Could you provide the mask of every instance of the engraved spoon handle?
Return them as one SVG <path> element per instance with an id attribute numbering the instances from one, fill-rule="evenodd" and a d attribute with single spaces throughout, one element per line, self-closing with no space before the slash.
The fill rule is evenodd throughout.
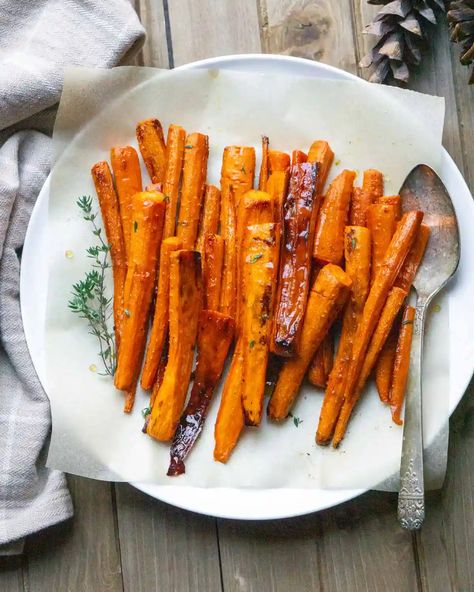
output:
<path id="1" fill-rule="evenodd" d="M 422 368 L 423 340 L 425 316 L 428 303 L 427 299 L 418 297 L 417 301 L 410 358 L 410 365 L 406 396 L 404 427 L 400 471 L 400 487 L 398 501 L 398 520 L 403 528 L 411 530 L 419 529 L 423 522 L 425 514 L 424 492 L 423 457 L 422 413 Z"/>

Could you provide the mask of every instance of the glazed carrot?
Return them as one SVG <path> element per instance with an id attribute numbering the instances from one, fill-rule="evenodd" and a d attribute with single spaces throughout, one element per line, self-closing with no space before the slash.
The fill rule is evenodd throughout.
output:
<path id="1" fill-rule="evenodd" d="M 172 253 L 182 248 L 182 241 L 177 237 L 171 237 L 163 240 L 161 247 L 156 297 L 154 311 L 153 321 L 141 378 L 141 385 L 144 390 L 148 390 L 152 388 L 155 382 L 158 369 L 168 331 L 170 258 Z"/>
<path id="2" fill-rule="evenodd" d="M 221 288 L 223 260 L 224 256 L 224 240 L 220 235 L 214 234 L 206 234 L 204 241 L 204 247 L 202 255 L 203 275 L 203 305 L 207 310 L 216 311 L 219 309 L 219 304 Z"/>
<path id="3" fill-rule="evenodd" d="M 112 266 L 114 289 L 114 301 L 113 305 L 116 345 L 118 350 L 121 342 L 124 301 L 124 291 L 127 268 L 127 259 L 124 239 L 120 215 L 118 198 L 115 191 L 111 172 L 108 163 L 104 161 L 95 164 L 90 171 L 92 175 L 97 194 L 106 235 L 110 250 Z"/>
<path id="4" fill-rule="evenodd" d="M 414 280 L 419 266 L 421 262 L 429 239 L 430 231 L 429 226 L 422 224 L 418 232 L 412 247 L 409 252 L 397 278 L 394 285 L 396 285 L 408 291 L 409 291 Z"/>
<path id="5" fill-rule="evenodd" d="M 272 198 L 274 205 L 274 221 L 283 225 L 283 205 L 287 195 L 289 180 L 289 170 L 284 171 L 276 171 L 271 173 L 267 185 L 267 190 Z"/>
<path id="6" fill-rule="evenodd" d="M 346 271 L 352 282 L 351 296 L 346 305 L 344 312 L 342 328 L 339 344 L 333 368 L 329 377 L 319 418 L 316 441 L 320 445 L 328 444 L 332 436 L 344 398 L 345 380 L 352 353 L 353 339 L 362 314 L 366 299 L 369 291 L 371 252 L 370 231 L 366 228 L 358 226 L 346 226 L 344 233 Z"/>
<path id="7" fill-rule="evenodd" d="M 163 189 L 163 183 L 151 183 L 147 185 L 146 185 L 144 189 L 144 191 L 156 191 L 162 193 Z M 166 215 L 165 217 L 165 223 L 166 221 Z M 168 207 L 167 210 L 168 212 Z"/>
<path id="8" fill-rule="evenodd" d="M 372 194 L 363 190 L 361 187 L 354 187 L 352 194 L 349 218 L 350 224 L 356 226 L 367 226 L 367 213 L 368 209 L 373 203 Z"/>
<path id="9" fill-rule="evenodd" d="M 388 403 L 389 399 L 390 386 L 392 381 L 393 369 L 399 330 L 399 323 L 394 323 L 394 324 L 387 340 L 381 350 L 375 368 L 375 381 L 381 402 Z"/>
<path id="10" fill-rule="evenodd" d="M 158 183 L 163 182 L 165 173 L 166 161 L 166 147 L 161 122 L 157 119 L 148 119 L 138 123 L 136 129 L 136 134 L 141 154 L 143 159 L 152 183 Z"/>
<path id="11" fill-rule="evenodd" d="M 344 248 L 344 228 L 347 223 L 349 207 L 353 184 L 355 177 L 355 171 L 344 170 L 331 184 L 321 207 L 316 227 L 313 251 L 313 256 L 319 265 L 324 265 L 328 263 L 341 264 L 343 260 Z"/>
<path id="12" fill-rule="evenodd" d="M 376 202 L 379 198 L 383 196 L 384 187 L 384 183 L 383 176 L 381 172 L 375 169 L 368 169 L 364 171 L 362 189 L 371 196 L 371 201 L 372 203 Z"/>
<path id="13" fill-rule="evenodd" d="M 308 153 L 307 160 L 308 162 L 317 164 L 317 173 L 316 192 L 318 195 L 322 194 L 334 158 L 334 154 L 328 143 L 325 141 L 320 140 L 313 142 Z"/>
<path id="14" fill-rule="evenodd" d="M 206 185 L 205 189 L 203 210 L 202 213 L 196 245 L 196 250 L 202 253 L 204 246 L 204 239 L 207 234 L 217 234 L 219 222 L 220 208 L 220 199 L 221 195 L 219 189 L 213 185 Z"/>
<path id="15" fill-rule="evenodd" d="M 166 164 L 163 182 L 163 192 L 167 200 L 167 204 L 164 233 L 164 239 L 175 235 L 176 223 L 180 183 L 182 172 L 186 139 L 186 131 L 180 126 L 172 124 L 168 128 L 166 152 Z"/>
<path id="16" fill-rule="evenodd" d="M 243 301 L 241 323 L 243 355 L 242 386 L 242 400 L 246 424 L 258 426 L 261 422 L 269 347 L 278 270 L 280 235 L 280 226 L 273 223 L 251 225 L 245 228 L 242 246 L 242 297 Z"/>
<path id="17" fill-rule="evenodd" d="M 390 404 L 392 416 L 392 420 L 398 425 L 402 425 L 403 422 L 400 417 L 401 412 L 405 396 L 410 360 L 410 355 L 413 332 L 413 327 L 415 316 L 415 308 L 411 306 L 406 306 L 401 323 L 401 328 L 397 345 L 393 371 L 392 382 L 390 392 Z"/>
<path id="18" fill-rule="evenodd" d="M 221 233 L 225 241 L 224 261 L 220 307 L 220 311 L 229 316 L 235 318 L 236 310 L 237 255 L 236 241 L 237 227 L 237 214 L 241 196 L 253 187 L 255 167 L 255 150 L 251 147 L 229 146 L 224 149 L 221 176 L 221 208 L 220 217 Z"/>
<path id="19" fill-rule="evenodd" d="M 147 428 L 147 434 L 160 441 L 168 441 L 172 439 L 178 424 L 185 402 L 193 363 L 194 349 L 197 333 L 199 316 L 202 306 L 201 265 L 199 252 L 190 250 L 181 250 L 171 254 L 170 277 L 169 330 L 169 338 L 170 342 L 168 359 L 162 383 L 159 389 L 151 411 L 150 418 Z"/>
<path id="20" fill-rule="evenodd" d="M 314 233 L 313 216 L 314 209 L 318 206 L 314 197 L 316 171 L 315 166 L 309 163 L 292 166 L 289 190 L 284 205 L 284 227 L 282 233 L 284 237 L 280 262 L 280 271 L 276 302 L 271 351 L 279 355 L 290 356 L 294 353 L 303 322 L 306 306 L 307 295 L 309 290 L 311 266 L 311 246 Z"/>
<path id="21" fill-rule="evenodd" d="M 391 196 L 385 196 L 379 197 L 376 201 L 377 204 L 386 205 L 390 205 L 395 207 L 396 215 L 396 220 L 399 221 L 402 215 L 401 201 L 401 197 L 398 195 L 393 195 Z"/>
<path id="22" fill-rule="evenodd" d="M 371 232 L 372 244 L 372 272 L 371 281 L 374 281 L 380 269 L 386 252 L 396 228 L 396 211 L 394 206 L 388 205 L 374 204 L 368 208 L 367 217 L 367 226 Z"/>
<path id="23" fill-rule="evenodd" d="M 293 166 L 296 164 L 301 164 L 308 161 L 308 155 L 304 152 L 300 150 L 295 150 L 292 152 L 291 165 Z"/>
<path id="24" fill-rule="evenodd" d="M 117 194 L 119 199 L 120 209 L 126 254 L 128 256 L 132 226 L 131 218 L 132 216 L 132 198 L 134 194 L 142 191 L 142 185 L 140 165 L 136 150 L 129 145 L 124 147 L 115 147 L 111 149 L 111 164 L 114 175 Z"/>
<path id="25" fill-rule="evenodd" d="M 262 158 L 260 170 L 259 179 L 258 189 L 262 191 L 266 191 L 269 174 L 269 163 L 268 159 L 269 145 L 269 138 L 266 136 L 262 136 Z"/>
<path id="26" fill-rule="evenodd" d="M 299 345 L 295 356 L 285 362 L 281 370 L 272 396 L 268 408 L 268 415 L 273 420 L 280 421 L 286 418 L 296 398 L 302 381 L 312 358 L 348 298 L 352 283 L 349 277 L 342 269 L 337 266 L 329 264 L 321 269 L 312 287 L 309 297 Z"/>
<path id="27" fill-rule="evenodd" d="M 114 380 L 116 388 L 120 390 L 126 390 L 132 388 L 140 372 L 146 340 L 148 319 L 155 285 L 158 256 L 162 235 L 165 211 L 164 195 L 154 192 L 142 192 L 134 195 L 132 214 L 133 228 L 130 245 L 130 253 L 124 291 L 124 310 L 122 342 L 119 350 L 117 366 Z"/>
<path id="28" fill-rule="evenodd" d="M 163 381 L 168 359 L 169 347 L 169 337 L 167 336 L 158 367 L 155 380 L 151 394 L 150 399 L 149 407 L 150 411 L 153 406 L 160 388 Z M 143 431 L 146 433 L 146 430 Z"/>
<path id="29" fill-rule="evenodd" d="M 198 229 L 202 204 L 204 197 L 205 184 L 207 172 L 207 164 L 209 151 L 208 136 L 198 133 L 194 133 L 187 136 L 186 140 L 182 178 L 181 194 L 179 212 L 179 216 L 177 226 L 177 236 L 183 240 L 183 249 L 194 249 L 198 233 Z"/>
<path id="30" fill-rule="evenodd" d="M 322 388 L 326 388 L 329 376 L 333 367 L 334 357 L 334 341 L 332 333 L 328 333 L 312 359 L 308 373 L 308 380 L 315 386 Z"/>
<path id="31" fill-rule="evenodd" d="M 290 156 L 286 153 L 279 151 L 273 150 L 269 150 L 268 152 L 269 174 L 279 171 L 284 172 L 289 170 L 290 164 Z"/>

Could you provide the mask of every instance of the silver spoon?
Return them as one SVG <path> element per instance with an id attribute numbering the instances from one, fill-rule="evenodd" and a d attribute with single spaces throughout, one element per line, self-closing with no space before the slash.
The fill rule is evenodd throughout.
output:
<path id="1" fill-rule="evenodd" d="M 404 211 L 421 210 L 425 212 L 423 222 L 430 227 L 430 236 L 423 260 L 413 284 L 417 294 L 416 309 L 405 408 L 404 428 L 400 472 L 400 487 L 398 501 L 398 519 L 402 527 L 411 530 L 420 528 L 425 517 L 423 459 L 422 418 L 422 360 L 424 325 L 427 308 L 431 300 L 446 284 L 456 271 L 460 256 L 459 235 L 456 217 L 449 194 L 437 174 L 428 165 L 418 165 L 408 175 L 400 190 Z"/>

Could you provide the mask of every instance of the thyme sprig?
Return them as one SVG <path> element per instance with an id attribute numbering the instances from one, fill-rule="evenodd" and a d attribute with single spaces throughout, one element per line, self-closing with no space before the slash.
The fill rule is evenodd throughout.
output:
<path id="1" fill-rule="evenodd" d="M 113 297 L 108 298 L 105 283 L 106 271 L 110 268 L 109 257 L 110 248 L 102 238 L 102 230 L 97 224 L 96 220 L 98 214 L 92 210 L 92 197 L 83 195 L 76 203 L 82 213 L 83 219 L 92 224 L 92 233 L 98 239 L 99 243 L 86 249 L 87 255 L 92 261 L 92 270 L 87 272 L 84 278 L 73 285 L 70 299 L 68 305 L 71 311 L 87 321 L 89 326 L 89 333 L 97 338 L 99 345 L 99 355 L 102 361 L 104 369 L 103 375 L 114 375 L 116 363 L 116 350 L 113 330 L 110 326 L 113 313 Z"/>

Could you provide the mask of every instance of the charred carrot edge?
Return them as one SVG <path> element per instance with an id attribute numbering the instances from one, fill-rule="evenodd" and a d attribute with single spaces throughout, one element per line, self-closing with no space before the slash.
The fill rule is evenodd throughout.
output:
<path id="1" fill-rule="evenodd" d="M 398 425 L 404 424 L 400 417 L 405 396 L 410 360 L 410 356 L 413 333 L 413 328 L 415 316 L 415 308 L 411 306 L 406 306 L 402 319 L 400 332 L 396 350 L 391 388 L 389 397 L 392 416 L 392 420 Z"/>
<path id="2" fill-rule="evenodd" d="M 422 260 L 429 239 L 430 227 L 422 223 L 412 247 L 409 252 L 397 278 L 394 284 L 408 291 L 409 291 L 414 280 L 419 266 Z"/>
<path id="3" fill-rule="evenodd" d="M 111 172 L 108 163 L 104 161 L 93 165 L 91 172 L 96 190 L 101 211 L 102 218 L 108 243 L 110 247 L 114 287 L 114 301 L 113 305 L 116 346 L 119 350 L 121 340 L 124 302 L 124 291 L 127 268 L 127 258 L 122 226 L 120 216 L 118 198 L 115 191 Z"/>
<path id="4" fill-rule="evenodd" d="M 190 379 L 194 354 L 194 347 L 197 334 L 199 315 L 202 308 L 202 295 L 200 255 L 197 251 L 181 250 L 171 254 L 170 277 L 169 330 L 169 339 L 170 343 L 167 363 L 162 383 L 159 389 L 154 402 L 147 427 L 147 434 L 160 441 L 168 441 L 172 439 L 178 424 L 184 405 Z"/>
<path id="5" fill-rule="evenodd" d="M 383 196 L 378 198 L 376 202 L 377 204 L 386 205 L 390 205 L 395 207 L 396 216 L 396 220 L 399 221 L 402 215 L 402 208 L 401 199 L 400 195 L 392 195 L 390 196 Z"/>
<path id="6" fill-rule="evenodd" d="M 142 191 L 142 183 L 140 165 L 137 152 L 133 147 L 129 146 L 123 147 L 113 147 L 110 152 L 111 160 L 111 164 L 115 180 L 115 185 L 120 205 L 120 213 L 124 238 L 125 249 L 128 257 L 132 225 L 132 199 L 134 194 Z"/>
<path id="7" fill-rule="evenodd" d="M 372 203 L 376 202 L 379 198 L 383 196 L 384 190 L 384 181 L 383 176 L 381 172 L 375 169 L 368 169 L 364 171 L 362 186 L 362 189 L 371 196 Z"/>
<path id="8" fill-rule="evenodd" d="M 308 380 L 315 386 L 321 388 L 326 388 L 329 376 L 333 367 L 334 357 L 334 342 L 332 333 L 328 333 L 324 339 L 321 345 L 316 352 L 311 362 L 308 372 Z"/>
<path id="9" fill-rule="evenodd" d="M 314 233 L 314 218 L 313 214 L 318 205 L 315 199 L 316 167 L 310 163 L 292 166 L 289 189 L 284 205 L 284 226 L 282 232 L 284 239 L 282 246 L 280 260 L 280 268 L 272 336 L 271 351 L 276 354 L 288 357 L 294 354 L 300 333 L 306 308 L 306 302 L 310 284 L 311 264 L 311 246 Z"/>
<path id="10" fill-rule="evenodd" d="M 195 249 L 202 253 L 204 248 L 204 243 L 205 237 L 209 234 L 217 234 L 219 224 L 220 208 L 220 199 L 221 195 L 219 189 L 213 185 L 206 185 L 204 197 L 204 202 L 198 236 Z"/>
<path id="11" fill-rule="evenodd" d="M 262 191 L 266 191 L 269 174 L 269 163 L 268 159 L 269 145 L 269 138 L 266 136 L 262 136 L 262 158 L 259 177 L 258 189 Z"/>
<path id="12" fill-rule="evenodd" d="M 272 320 L 278 268 L 280 237 L 280 226 L 272 223 L 247 226 L 244 231 L 242 250 L 242 294 L 243 302 L 241 323 L 243 354 L 243 370 L 242 400 L 246 424 L 256 426 L 260 425 L 263 412 L 263 404 Z"/>
<path id="13" fill-rule="evenodd" d="M 269 150 L 268 153 L 269 173 L 271 174 L 278 171 L 285 172 L 289 170 L 290 164 L 290 156 L 286 153 L 279 151 L 273 150 Z"/>
<path id="14" fill-rule="evenodd" d="M 367 226 L 371 232 L 372 244 L 372 272 L 371 281 L 374 281 L 381 266 L 386 252 L 396 228 L 396 210 L 393 205 L 374 204 L 368 208 L 367 215 Z"/>
<path id="15" fill-rule="evenodd" d="M 209 234 L 205 236 L 202 258 L 203 270 L 203 300 L 205 309 L 213 311 L 218 311 L 220 298 L 224 252 L 224 240 L 220 235 L 214 234 Z"/>
<path id="16" fill-rule="evenodd" d="M 371 193 L 365 191 L 360 187 L 354 187 L 351 200 L 351 204 L 349 217 L 350 225 L 359 226 L 367 226 L 367 213 L 368 209 L 373 203 L 373 198 Z"/>
<path id="17" fill-rule="evenodd" d="M 170 258 L 172 253 L 178 250 L 182 249 L 182 241 L 177 237 L 169 237 L 163 241 L 161 246 L 156 298 L 152 325 L 141 378 L 141 385 L 144 390 L 148 390 L 152 388 L 156 380 L 156 376 L 165 343 L 168 330 Z"/>
<path id="18" fill-rule="evenodd" d="M 167 206 L 164 231 L 164 239 L 175 235 L 176 225 L 176 219 L 178 204 L 180 183 L 182 174 L 186 136 L 185 130 L 180 126 L 172 124 L 168 129 L 166 151 L 166 164 L 163 182 L 163 192 L 167 201 Z"/>
<path id="19" fill-rule="evenodd" d="M 344 170 L 339 176 L 334 179 L 329 188 L 320 210 L 315 233 L 313 252 L 313 256 L 319 265 L 324 265 L 328 263 L 332 263 L 337 265 L 342 263 L 344 251 L 344 228 L 347 223 L 350 202 L 355 175 L 355 171 Z"/>
<path id="20" fill-rule="evenodd" d="M 300 150 L 294 150 L 292 153 L 291 162 L 291 166 L 293 166 L 297 164 L 301 164 L 308 161 L 308 155 L 304 152 Z"/>
<path id="21" fill-rule="evenodd" d="M 177 228 L 177 235 L 183 242 L 183 249 L 194 249 L 198 233 L 198 229 L 204 193 L 207 170 L 207 165 L 209 150 L 208 136 L 198 133 L 194 133 L 187 136 L 186 140 L 182 178 L 181 195 Z"/>
<path id="22" fill-rule="evenodd" d="M 272 396 L 268 406 L 268 415 L 272 420 L 279 421 L 283 420 L 287 417 L 296 398 L 302 381 L 310 363 L 312 357 L 326 335 L 345 303 L 349 295 L 352 283 L 348 275 L 339 266 L 327 265 L 321 269 L 314 283 L 309 295 L 306 314 L 296 355 L 285 362 L 281 370 Z"/>
<path id="23" fill-rule="evenodd" d="M 158 256 L 162 235 L 165 212 L 165 205 L 164 196 L 156 192 L 142 192 L 134 195 L 132 212 L 133 230 L 130 245 L 130 253 L 124 291 L 124 310 L 122 342 L 119 349 L 117 365 L 114 380 L 116 388 L 120 390 L 126 390 L 132 388 L 137 380 L 141 368 L 147 333 L 147 326 L 155 284 Z"/>
<path id="24" fill-rule="evenodd" d="M 272 198 L 274 205 L 274 221 L 283 225 L 283 205 L 287 195 L 289 180 L 289 170 L 284 171 L 276 171 L 271 173 L 267 185 L 267 190 Z"/>
<path id="25" fill-rule="evenodd" d="M 152 183 L 159 183 L 163 182 L 164 178 L 166 162 L 166 147 L 162 127 L 159 120 L 154 118 L 139 122 L 136 127 L 136 135 L 140 151 Z"/>
<path id="26" fill-rule="evenodd" d="M 384 403 L 388 403 L 389 401 L 390 386 L 392 381 L 393 369 L 399 330 L 399 323 L 395 323 L 390 334 L 379 355 L 375 368 L 375 381 L 380 400 Z"/>
<path id="27" fill-rule="evenodd" d="M 323 190 L 327 180 L 328 175 L 334 159 L 334 153 L 327 141 L 318 140 L 313 142 L 308 153 L 307 160 L 308 162 L 317 164 L 317 172 L 316 193 L 319 195 L 323 193 Z"/>

